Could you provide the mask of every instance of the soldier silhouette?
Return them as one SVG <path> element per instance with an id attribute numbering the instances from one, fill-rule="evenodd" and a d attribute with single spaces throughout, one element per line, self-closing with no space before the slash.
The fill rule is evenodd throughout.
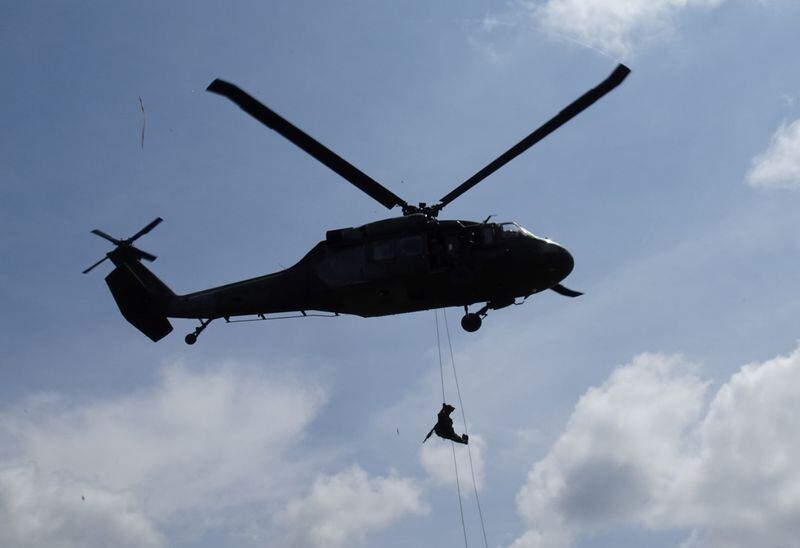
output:
<path id="1" fill-rule="evenodd" d="M 460 436 L 455 433 L 453 426 L 453 421 L 450 415 L 456 408 L 443 402 L 443 407 L 438 413 L 438 419 L 436 424 L 429 432 L 423 441 L 424 444 L 430 436 L 435 432 L 440 437 L 451 440 L 457 443 L 468 444 L 468 435 L 464 434 Z"/>

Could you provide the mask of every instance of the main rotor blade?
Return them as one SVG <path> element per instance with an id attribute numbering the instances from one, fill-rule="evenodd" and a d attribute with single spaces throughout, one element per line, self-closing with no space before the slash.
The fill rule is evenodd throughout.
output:
<path id="1" fill-rule="evenodd" d="M 82 272 L 83 274 L 87 274 L 92 270 L 99 265 L 109 257 L 106 256 L 104 257 Z"/>
<path id="2" fill-rule="evenodd" d="M 149 232 L 164 220 L 158 217 L 152 221 L 147 225 L 127 240 L 130 244 L 131 243 Z"/>
<path id="3" fill-rule="evenodd" d="M 620 84 L 630 72 L 629 68 L 624 65 L 620 64 L 603 82 L 583 95 L 559 112 L 559 113 L 467 180 L 440 200 L 440 209 L 467 191 L 516 157 L 524 152 L 597 101 Z"/>
<path id="4" fill-rule="evenodd" d="M 121 241 L 117 239 L 98 229 L 94 229 L 90 232 L 98 236 L 107 240 L 116 245 L 120 245 Z"/>
<path id="5" fill-rule="evenodd" d="M 406 202 L 379 183 L 279 115 L 233 84 L 216 78 L 207 88 L 208 91 L 224 96 L 235 103 L 243 110 L 268 127 L 272 129 L 322 163 L 390 210 L 395 205 L 406 206 Z"/>

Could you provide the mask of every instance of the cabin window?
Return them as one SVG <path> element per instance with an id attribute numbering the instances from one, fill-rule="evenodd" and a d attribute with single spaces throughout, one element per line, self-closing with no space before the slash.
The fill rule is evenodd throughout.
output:
<path id="1" fill-rule="evenodd" d="M 421 255 L 424 251 L 424 244 L 422 236 L 412 236 L 414 237 L 409 237 L 399 240 L 398 245 L 400 255 L 405 256 L 416 256 Z"/>
<path id="2" fill-rule="evenodd" d="M 393 245 L 391 241 L 381 242 L 373 244 L 373 259 L 377 261 L 389 260 L 394 258 L 394 249 Z"/>

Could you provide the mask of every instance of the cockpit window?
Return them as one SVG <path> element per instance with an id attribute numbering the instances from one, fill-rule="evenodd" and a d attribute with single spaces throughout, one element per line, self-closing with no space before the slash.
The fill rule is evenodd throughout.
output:
<path id="1" fill-rule="evenodd" d="M 501 237 L 506 238 L 512 238 L 514 237 L 525 236 L 537 238 L 534 234 L 529 231 L 515 222 L 500 223 L 500 233 Z"/>
<path id="2" fill-rule="evenodd" d="M 494 243 L 494 227 L 490 225 L 483 227 L 482 233 L 483 243 L 484 245 L 489 246 Z"/>
<path id="3" fill-rule="evenodd" d="M 500 225 L 501 233 L 501 237 L 506 238 L 510 238 L 522 236 L 523 232 L 521 228 L 515 223 L 503 223 Z"/>

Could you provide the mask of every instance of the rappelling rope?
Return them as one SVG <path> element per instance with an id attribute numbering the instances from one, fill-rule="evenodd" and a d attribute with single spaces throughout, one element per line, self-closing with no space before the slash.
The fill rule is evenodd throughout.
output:
<path id="1" fill-rule="evenodd" d="M 439 362 L 441 382 L 442 395 L 442 399 L 443 403 L 446 403 L 446 400 L 444 383 L 443 364 L 441 348 L 440 333 L 438 315 L 438 310 L 435 310 L 436 337 L 437 341 L 438 358 Z"/>
<path id="2" fill-rule="evenodd" d="M 442 309 L 451 360 L 453 374 L 457 391 L 459 403 L 464 424 L 465 434 L 469 435 L 463 402 L 458 381 L 451 339 L 449 330 L 449 326 L 445 309 Z M 481 524 L 485 548 L 488 548 L 488 544 L 484 521 L 478 493 L 477 485 L 471 453 L 470 445 L 467 444 L 468 454 L 476 502 Z"/>
<path id="3" fill-rule="evenodd" d="M 451 447 L 453 455 L 454 467 L 456 478 L 458 495 L 459 503 L 459 507 L 461 518 L 463 535 L 464 537 L 465 547 L 468 548 L 467 536 L 464 518 L 462 501 L 461 497 L 461 493 L 458 470 L 456 458 L 455 447 L 455 442 L 451 441 Z"/>
<path id="4" fill-rule="evenodd" d="M 456 479 L 460 514 L 463 534 L 464 538 L 465 548 L 468 548 L 468 545 L 463 508 L 458 470 L 455 449 L 455 443 L 451 441 L 451 445 L 453 456 L 454 467 Z M 441 382 L 443 403 L 446 403 L 446 398 L 445 394 L 443 368 L 443 364 L 441 348 L 440 333 L 438 315 L 438 310 L 434 310 L 435 314 L 435 318 L 437 345 L 441 380 Z"/>

